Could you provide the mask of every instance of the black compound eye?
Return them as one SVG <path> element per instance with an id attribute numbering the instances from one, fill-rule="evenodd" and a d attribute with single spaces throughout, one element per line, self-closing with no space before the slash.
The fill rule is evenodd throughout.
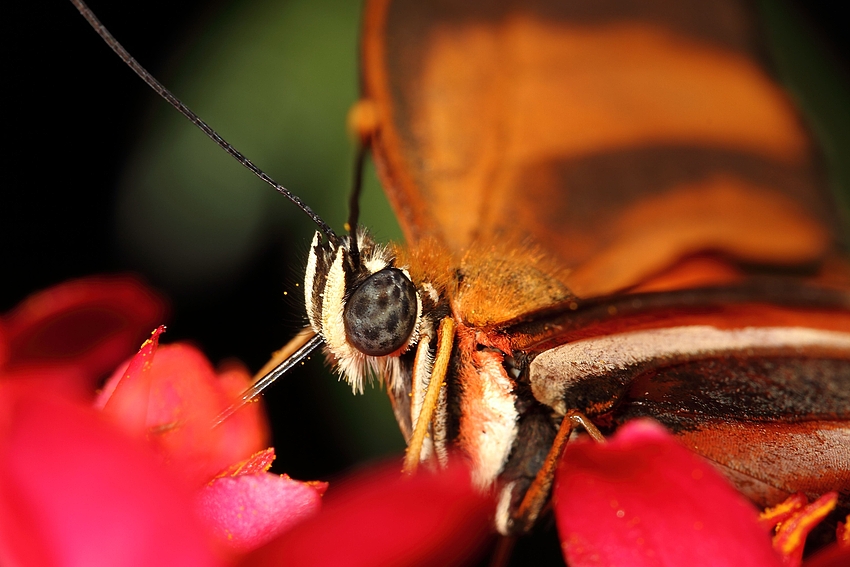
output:
<path id="1" fill-rule="evenodd" d="M 364 354 L 375 356 L 387 355 L 401 348 L 409 338 L 416 324 L 417 312 L 416 290 L 412 282 L 401 270 L 394 268 L 385 268 L 368 277 L 351 295 L 344 308 L 344 320 L 346 335 L 349 342 Z"/>

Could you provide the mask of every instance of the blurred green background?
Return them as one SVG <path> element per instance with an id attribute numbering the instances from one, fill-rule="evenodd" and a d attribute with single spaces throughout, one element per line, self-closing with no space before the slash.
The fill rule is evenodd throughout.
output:
<path id="1" fill-rule="evenodd" d="M 339 0 L 267 1 L 229 3 L 217 9 L 181 55 L 168 82 L 173 90 L 242 152 L 311 205 L 328 222 L 339 230 L 347 216 L 347 193 L 352 179 L 353 148 L 345 129 L 346 112 L 357 97 L 357 60 L 359 3 Z M 177 287 L 201 290 L 210 279 L 228 278 L 268 241 L 290 227 L 296 228 L 300 241 L 310 236 L 311 226 L 294 207 L 247 173 L 166 106 L 158 104 L 122 180 L 118 212 L 120 236 L 127 249 Z M 385 240 L 401 236 L 370 167 L 363 202 L 363 222 Z"/>
<path id="2" fill-rule="evenodd" d="M 8 21 L 20 22 L 8 58 L 12 69 L 8 92 L 14 99 L 6 118 L 16 147 L 8 157 L 2 212 L 3 311 L 27 293 L 68 278 L 98 272 L 132 271 L 140 274 L 169 298 L 173 309 L 165 341 L 193 340 L 217 363 L 234 356 L 255 370 L 306 322 L 300 283 L 313 228 L 290 203 L 249 174 L 131 75 L 64 0 L 51 0 L 49 6 L 16 4 Z M 346 112 L 357 97 L 360 2 L 346 0 L 134 1 L 116 2 L 92 1 L 96 13 L 134 55 L 223 136 L 277 180 L 298 194 L 337 230 L 346 218 L 354 149 L 345 129 Z M 349 388 L 330 374 L 319 355 L 271 388 L 265 400 L 275 421 L 276 469 L 300 478 L 323 478 L 372 459 L 404 450 L 383 390 L 369 388 L 364 396 L 352 396 Z M 758 1 L 778 72 L 801 103 L 823 147 L 836 189 L 847 207 L 850 184 L 850 98 L 845 35 L 826 2 Z M 382 240 L 400 239 L 400 233 L 370 166 L 361 208 L 364 222 Z"/>

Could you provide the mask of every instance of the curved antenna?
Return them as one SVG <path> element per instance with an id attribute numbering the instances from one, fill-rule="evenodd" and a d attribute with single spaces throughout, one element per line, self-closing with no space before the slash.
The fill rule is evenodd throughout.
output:
<path id="1" fill-rule="evenodd" d="M 213 423 L 213 427 L 217 427 L 240 409 L 258 397 L 260 393 L 309 355 L 315 349 L 322 344 L 323 340 L 320 335 L 314 335 L 302 346 L 267 374 L 258 380 L 243 392 L 239 400 L 227 408 L 217 416 Z"/>
<path id="2" fill-rule="evenodd" d="M 363 183 L 363 173 L 367 148 L 362 142 L 358 146 L 355 162 L 352 189 L 349 199 L 349 215 L 346 228 L 349 232 L 349 257 L 353 265 L 356 267 L 360 265 L 360 258 L 358 245 L 356 236 L 359 213 L 359 204 Z"/>
<path id="3" fill-rule="evenodd" d="M 291 201 L 314 222 L 330 241 L 337 243 L 339 238 L 326 222 L 297 196 L 278 183 L 232 146 L 175 96 L 162 84 L 132 57 L 105 27 L 82 0 L 70 0 L 73 4 L 96 32 L 117 55 L 149 86 L 158 94 L 182 114 L 227 153 L 255 175 L 268 184 Z"/>

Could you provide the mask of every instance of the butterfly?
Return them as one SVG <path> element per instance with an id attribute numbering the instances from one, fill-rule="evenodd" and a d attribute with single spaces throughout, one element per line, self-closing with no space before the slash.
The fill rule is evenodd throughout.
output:
<path id="1" fill-rule="evenodd" d="M 848 506 L 847 395 L 850 320 L 846 263 L 838 255 L 810 138 L 791 102 L 760 64 L 747 28 L 732 28 L 709 8 L 692 21 L 649 9 L 625 16 L 545 4 L 458 6 L 373 2 L 367 7 L 363 45 L 365 134 L 409 244 L 407 248 L 384 248 L 365 235 L 356 240 L 318 235 L 311 246 L 304 289 L 311 326 L 355 391 L 372 371 L 385 383 L 405 438 L 420 444 L 411 461 L 446 461 L 449 447 L 457 447 L 471 460 L 478 485 L 498 485 L 504 506 L 496 524 L 504 534 L 529 528 L 546 499 L 538 464 L 558 457 L 551 449 L 568 416 L 606 431 L 635 416 L 652 415 L 721 466 L 758 503 L 769 504 L 796 487 L 816 493 L 837 488 Z M 435 417 L 420 419 L 428 405 Z M 445 382 L 436 368 L 445 364 Z"/>
<path id="2" fill-rule="evenodd" d="M 717 6 L 705 6 L 698 23 L 657 6 L 581 7 L 548 2 L 456 5 L 374 1 L 366 7 L 363 47 L 364 96 L 376 118 L 370 144 L 410 247 L 404 260 L 423 299 L 432 293 L 434 320 L 452 318 L 457 325 L 452 367 L 431 425 L 435 453 L 455 444 L 472 460 L 475 480 L 485 487 L 497 482 L 506 513 L 496 521 L 503 534 L 529 527 L 545 500 L 545 479 L 530 464 L 557 459 L 556 422 L 581 413 L 608 429 L 637 416 L 652 415 L 726 472 L 749 497 L 765 506 L 796 488 L 817 493 L 839 489 L 846 508 L 850 481 L 850 456 L 846 453 L 850 373 L 847 263 L 839 259 L 809 135 L 790 100 L 759 63 L 751 24 L 731 29 Z M 403 430 L 418 423 L 419 378 L 414 361 L 411 387 L 391 369 L 384 371 Z M 335 334 L 326 323 L 310 320 L 327 339 Z M 415 400 L 408 419 L 406 397 Z"/>

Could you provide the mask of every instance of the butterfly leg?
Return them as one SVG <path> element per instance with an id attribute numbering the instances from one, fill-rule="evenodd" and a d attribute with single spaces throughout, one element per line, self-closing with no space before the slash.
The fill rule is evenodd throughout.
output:
<path id="1" fill-rule="evenodd" d="M 407 474 L 413 474 L 418 467 L 423 444 L 435 410 L 439 401 L 440 390 L 444 382 L 453 346 L 455 326 L 453 320 L 449 317 L 445 317 L 441 321 L 438 331 L 437 349 L 429 384 L 421 410 L 416 418 L 413 433 L 410 440 L 403 465 L 403 472 Z"/>
<path id="2" fill-rule="evenodd" d="M 322 338 L 311 328 L 307 327 L 300 332 L 281 349 L 273 353 L 271 360 L 256 374 L 250 386 L 243 392 L 238 400 L 229 406 L 217 416 L 210 426 L 214 428 L 219 426 L 229 417 L 241 408 L 255 400 L 267 387 L 301 361 L 322 344 Z"/>
<path id="3" fill-rule="evenodd" d="M 316 335 L 315 331 L 308 326 L 302 329 L 288 342 L 280 349 L 274 352 L 269 360 L 253 377 L 252 382 L 256 383 L 295 353 L 300 348 Z"/>
<path id="4" fill-rule="evenodd" d="M 541 468 L 525 494 L 520 504 L 512 518 L 514 525 L 524 532 L 533 526 L 548 500 L 556 469 L 564 448 L 573 430 L 577 427 L 582 427 L 592 439 L 598 442 L 605 442 L 604 437 L 593 423 L 582 413 L 575 411 L 569 411 L 562 420 L 558 432 Z"/>

